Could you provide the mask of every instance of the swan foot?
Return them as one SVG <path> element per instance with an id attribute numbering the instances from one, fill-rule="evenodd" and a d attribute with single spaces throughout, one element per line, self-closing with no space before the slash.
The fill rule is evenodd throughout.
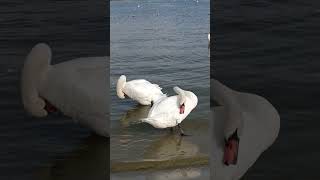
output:
<path id="1" fill-rule="evenodd" d="M 178 126 L 180 132 L 180 136 L 192 136 L 190 135 L 185 133 L 179 123 Z"/>

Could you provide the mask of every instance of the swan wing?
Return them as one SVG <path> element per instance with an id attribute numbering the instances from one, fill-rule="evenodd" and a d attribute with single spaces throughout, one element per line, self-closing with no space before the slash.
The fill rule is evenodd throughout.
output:
<path id="1" fill-rule="evenodd" d="M 155 95 L 162 94 L 161 89 L 158 85 L 152 84 L 149 82 L 145 80 L 133 80 L 128 82 L 127 82 L 125 86 L 124 91 L 129 97 L 141 103 L 142 104 L 147 104 L 145 105 L 151 104 L 151 102 L 155 96 Z"/>
<path id="2" fill-rule="evenodd" d="M 179 121 L 180 117 L 173 113 L 168 112 L 166 113 L 161 113 L 155 114 L 151 117 L 146 118 L 142 119 L 142 122 L 146 122 L 150 124 L 156 128 L 164 128 L 173 127 L 179 124 Z"/>
<path id="3" fill-rule="evenodd" d="M 40 88 L 40 95 L 56 107 L 67 116 L 69 116 L 81 124 L 88 126 L 99 134 L 107 137 L 109 127 L 107 119 L 108 111 L 107 94 L 106 67 L 107 69 L 106 57 L 92 57 L 90 58 L 81 58 L 62 63 L 52 66 Z"/>
<path id="4" fill-rule="evenodd" d="M 153 84 L 146 80 L 142 79 L 137 79 L 139 80 L 135 80 L 129 81 L 129 83 L 135 86 L 140 86 L 146 89 L 151 91 L 152 92 L 159 92 L 163 93 L 161 92 L 162 88 L 157 84 Z"/>
<path id="5" fill-rule="evenodd" d="M 156 114 L 169 113 L 167 112 L 174 113 L 179 113 L 179 107 L 178 100 L 178 96 L 172 96 L 165 98 L 161 99 L 156 103 L 153 105 L 149 112 L 149 115 L 147 116 L 152 116 Z"/>

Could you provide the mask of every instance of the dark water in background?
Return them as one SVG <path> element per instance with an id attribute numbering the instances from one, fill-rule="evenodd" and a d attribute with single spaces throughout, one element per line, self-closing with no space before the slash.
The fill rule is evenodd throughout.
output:
<path id="1" fill-rule="evenodd" d="M 281 128 L 279 136 L 274 145 L 266 151 L 248 172 L 244 179 L 274 180 L 291 179 L 319 179 L 318 165 L 320 158 L 320 148 L 318 140 L 320 136 L 319 129 L 320 107 L 319 95 L 320 86 L 319 79 L 320 75 L 319 71 L 320 67 L 319 59 L 320 55 L 319 47 L 320 43 L 320 2 L 315 0 L 305 1 L 299 0 L 287 1 L 279 0 L 260 1 L 248 0 L 243 1 L 235 0 L 214 0 L 214 7 L 211 12 L 213 24 L 214 48 L 211 54 L 211 75 L 227 85 L 237 90 L 258 94 L 268 99 L 276 108 L 279 112 L 281 117 Z"/>
<path id="2" fill-rule="evenodd" d="M 90 56 L 107 56 L 108 35 L 107 28 L 107 3 L 103 1 L 34 1 L 26 3 L 16 0 L 0 4 L 0 89 L 0 179 L 86 179 L 90 176 L 94 179 L 106 178 L 108 155 L 107 139 L 94 136 L 86 129 L 74 124 L 66 117 L 51 117 L 40 119 L 29 117 L 23 109 L 20 96 L 20 72 L 26 55 L 37 42 L 47 42 L 53 50 L 53 63 L 64 61 L 72 58 Z M 92 166 L 101 171 L 80 171 L 84 169 L 88 170 Z M 90 159 L 85 157 L 90 154 L 97 154 Z"/>
<path id="3" fill-rule="evenodd" d="M 209 0 L 202 0 L 198 1 L 188 0 L 173 1 L 169 0 L 144 0 L 134 1 L 111 1 L 111 60 L 110 67 L 111 73 L 110 77 L 111 84 L 110 95 L 112 100 L 111 113 L 111 161 L 139 161 L 150 160 L 157 161 L 192 156 L 202 155 L 208 153 L 207 140 L 209 105 L 209 64 L 207 35 L 209 31 Z M 174 135 L 168 137 L 169 131 L 156 129 L 147 124 L 131 124 L 148 114 L 148 107 L 138 106 L 136 102 L 129 99 L 122 100 L 117 97 L 115 88 L 118 77 L 123 74 L 127 76 L 127 80 L 140 79 L 145 79 L 153 83 L 159 84 L 163 88 L 163 92 L 171 96 L 175 94 L 172 88 L 177 85 L 183 89 L 193 91 L 198 97 L 199 101 L 197 106 L 184 121 L 185 130 L 195 136 L 183 138 L 181 145 Z M 136 180 L 143 177 L 135 175 Z M 201 172 L 200 178 L 204 177 Z M 116 174 L 112 179 L 117 178 Z"/>

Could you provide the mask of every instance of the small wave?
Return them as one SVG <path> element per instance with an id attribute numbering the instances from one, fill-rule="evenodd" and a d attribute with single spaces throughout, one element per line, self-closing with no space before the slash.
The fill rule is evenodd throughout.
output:
<path id="1" fill-rule="evenodd" d="M 111 162 L 111 172 L 115 173 L 120 172 L 134 171 L 151 170 L 160 170 L 167 169 L 180 168 L 189 167 L 200 166 L 204 166 L 208 165 L 209 157 L 206 155 L 201 155 L 197 156 L 171 159 L 158 161 L 158 160 L 133 161 L 123 162 Z"/>

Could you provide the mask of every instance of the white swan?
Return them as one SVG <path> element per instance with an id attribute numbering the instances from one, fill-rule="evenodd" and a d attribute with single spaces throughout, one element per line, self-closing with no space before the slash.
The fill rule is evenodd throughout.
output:
<path id="1" fill-rule="evenodd" d="M 158 128 L 165 128 L 178 126 L 180 130 L 181 135 L 185 135 L 183 131 L 180 126 L 180 124 L 197 105 L 198 101 L 198 99 L 196 95 L 192 92 L 183 90 L 178 87 L 174 87 L 173 90 L 179 95 L 169 97 L 165 97 L 161 99 L 156 103 L 153 106 L 150 110 L 147 118 L 142 119 L 142 122 L 150 123 L 153 127 Z"/>
<path id="2" fill-rule="evenodd" d="M 80 58 L 54 65 L 50 65 L 51 59 L 51 48 L 47 45 L 42 43 L 35 45 L 27 57 L 22 72 L 21 84 L 22 100 L 25 109 L 32 115 L 38 117 L 45 117 L 52 111 L 59 110 L 65 115 L 71 117 L 77 122 L 90 128 L 100 135 L 104 136 L 108 136 L 109 123 L 108 122 L 108 106 L 107 99 L 108 95 L 107 88 L 107 59 L 110 57 L 96 57 Z"/>
<path id="3" fill-rule="evenodd" d="M 210 51 L 211 47 L 210 38 L 210 33 L 208 33 L 208 56 L 210 57 L 211 52 Z"/>
<path id="4" fill-rule="evenodd" d="M 124 99 L 126 95 L 132 99 L 138 102 L 143 105 L 151 105 L 161 98 L 166 96 L 166 95 L 162 93 L 161 89 L 158 84 L 153 84 L 148 81 L 143 79 L 133 80 L 127 82 L 126 80 L 126 76 L 125 75 L 121 75 L 117 83 L 117 96 L 122 99 Z"/>
<path id="5" fill-rule="evenodd" d="M 240 179 L 245 173 L 254 163 L 263 151 L 273 144 L 278 135 L 280 127 L 280 118 L 278 113 L 276 110 L 267 100 L 260 96 L 253 94 L 238 92 L 231 89 L 225 86 L 216 80 L 212 79 L 211 83 L 213 100 L 222 106 L 213 107 L 213 131 L 212 135 L 213 143 L 211 164 L 213 172 L 213 179 L 226 180 L 233 180 Z"/>

